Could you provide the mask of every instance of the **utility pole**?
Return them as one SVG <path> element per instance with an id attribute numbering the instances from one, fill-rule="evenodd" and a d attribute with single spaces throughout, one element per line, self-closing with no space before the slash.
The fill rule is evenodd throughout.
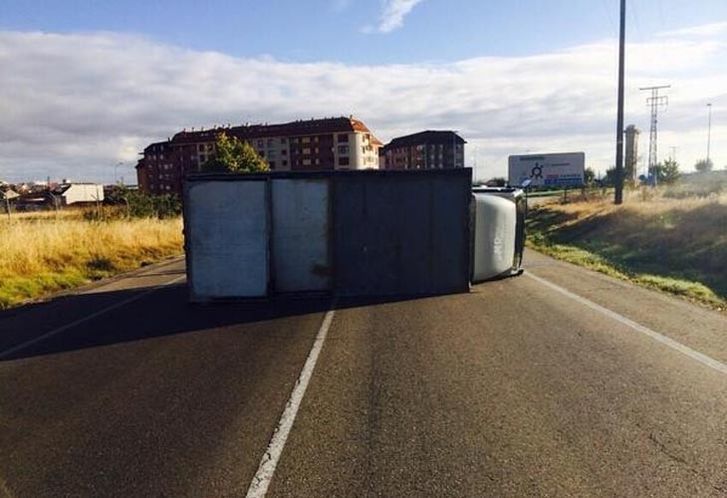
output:
<path id="1" fill-rule="evenodd" d="M 618 87 L 617 120 L 616 153 L 616 169 L 615 194 L 614 203 L 618 205 L 622 204 L 623 200 L 624 169 L 623 164 L 623 145 L 624 123 L 624 84 L 625 52 L 625 20 L 626 0 L 620 0 L 620 25 L 619 48 Z"/>
<path id="2" fill-rule="evenodd" d="M 651 97 L 647 98 L 647 104 L 651 110 L 651 120 L 649 146 L 648 167 L 648 171 L 652 176 L 652 186 L 657 186 L 657 167 L 658 163 L 657 154 L 657 132 L 658 112 L 659 108 L 665 108 L 668 104 L 668 97 L 664 96 L 659 96 L 659 90 L 670 88 L 672 85 L 661 85 L 663 86 L 641 87 L 640 91 L 651 91 Z"/>
<path id="3" fill-rule="evenodd" d="M 708 130 L 707 151 L 707 163 L 711 162 L 710 161 L 710 157 L 711 135 L 711 121 L 712 109 L 712 105 L 713 104 L 709 103 L 707 104 L 708 108 Z"/>

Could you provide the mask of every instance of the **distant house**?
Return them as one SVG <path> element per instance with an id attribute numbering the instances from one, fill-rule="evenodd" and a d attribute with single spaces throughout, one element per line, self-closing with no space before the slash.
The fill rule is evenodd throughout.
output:
<path id="1" fill-rule="evenodd" d="M 16 199 L 16 209 L 19 211 L 37 211 L 58 208 L 59 198 L 49 191 L 41 191 L 39 192 L 25 192 Z"/>
<path id="2" fill-rule="evenodd" d="M 58 188 L 53 191 L 54 195 L 60 197 L 60 206 L 78 205 L 102 202 L 104 199 L 104 190 L 103 185 L 91 183 L 62 183 Z"/>
<path id="3" fill-rule="evenodd" d="M 13 201 L 19 197 L 19 196 L 20 195 L 10 188 L 6 188 L 0 187 L 0 201 Z"/>
<path id="4" fill-rule="evenodd" d="M 395 138 L 380 150 L 379 164 L 381 169 L 447 169 L 464 167 L 464 150 L 465 140 L 453 131 L 428 130 L 422 132 Z"/>

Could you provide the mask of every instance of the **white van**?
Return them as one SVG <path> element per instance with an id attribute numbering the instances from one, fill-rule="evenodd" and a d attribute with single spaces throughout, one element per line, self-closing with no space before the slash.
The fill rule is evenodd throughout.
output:
<path id="1" fill-rule="evenodd" d="M 525 240 L 526 198 L 522 189 L 511 187 L 475 187 L 473 191 L 473 231 L 472 270 L 471 281 L 475 283 L 497 278 L 520 275 L 523 271 L 521 267 Z"/>

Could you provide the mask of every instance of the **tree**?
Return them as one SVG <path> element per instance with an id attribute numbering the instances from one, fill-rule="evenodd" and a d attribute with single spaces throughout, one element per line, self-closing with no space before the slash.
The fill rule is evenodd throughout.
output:
<path id="1" fill-rule="evenodd" d="M 674 183 L 680 176 L 680 174 L 677 161 L 673 159 L 667 159 L 662 163 L 658 164 L 656 168 L 657 179 L 658 183 L 669 184 Z"/>
<path id="2" fill-rule="evenodd" d="M 250 144 L 235 137 L 230 137 L 224 133 L 220 133 L 216 139 L 216 155 L 201 166 L 203 170 L 209 172 L 223 172 L 252 173 L 269 171 L 269 165 L 255 150 Z"/>
<path id="3" fill-rule="evenodd" d="M 700 159 L 695 165 L 695 169 L 699 172 L 708 172 L 712 171 L 713 167 L 713 162 L 709 159 Z"/>
<path id="4" fill-rule="evenodd" d="M 584 173 L 584 182 L 586 186 L 590 186 L 591 185 L 595 182 L 595 178 L 596 178 L 595 172 L 592 168 L 588 167 L 586 167 Z"/>
<path id="5" fill-rule="evenodd" d="M 605 177 L 602 182 L 604 186 L 605 185 L 610 186 L 614 186 L 616 182 L 616 167 L 614 166 L 612 167 L 607 169 L 605 173 Z"/>

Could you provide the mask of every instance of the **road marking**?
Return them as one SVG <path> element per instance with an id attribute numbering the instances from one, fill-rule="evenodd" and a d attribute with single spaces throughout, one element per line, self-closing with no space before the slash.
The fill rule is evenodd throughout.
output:
<path id="1" fill-rule="evenodd" d="M 0 353 L 0 360 L 3 360 L 12 355 L 20 351 L 81 324 L 138 300 L 163 288 L 183 280 L 187 276 L 183 275 L 168 282 L 151 288 L 141 293 L 116 303 L 70 323 L 50 331 L 42 335 L 15 346 Z"/>
<path id="2" fill-rule="evenodd" d="M 272 479 L 303 398 L 309 383 L 319 355 L 334 317 L 334 310 L 330 309 L 326 314 L 325 317 L 294 388 L 259 465 L 258 469 L 252 480 L 247 492 L 247 498 L 264 498 Z"/>
<path id="3" fill-rule="evenodd" d="M 706 366 L 727 375 L 727 365 L 657 332 L 627 318 L 613 311 L 583 297 L 573 293 L 551 282 L 526 271 L 525 275 L 558 292 L 631 328 L 701 363 Z"/>

